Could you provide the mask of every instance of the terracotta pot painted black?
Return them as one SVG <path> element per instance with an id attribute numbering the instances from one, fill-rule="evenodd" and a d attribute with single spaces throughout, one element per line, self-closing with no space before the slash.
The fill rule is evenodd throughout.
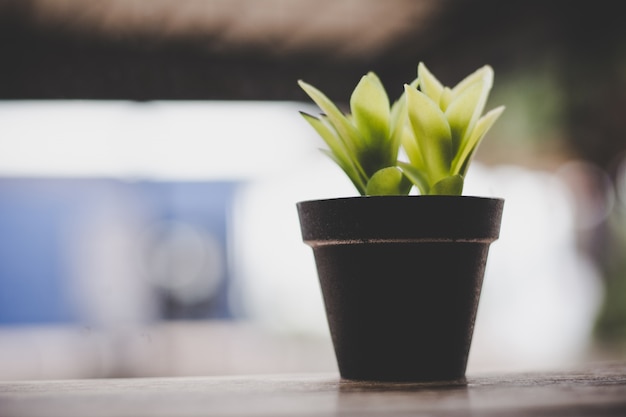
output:
<path id="1" fill-rule="evenodd" d="M 499 199 L 459 196 L 380 196 L 308 201 L 297 203 L 304 242 L 313 248 L 330 330 L 341 376 L 346 379 L 388 381 L 433 381 L 456 380 L 464 377 L 488 252 L 490 243 L 498 238 L 504 201 Z"/>

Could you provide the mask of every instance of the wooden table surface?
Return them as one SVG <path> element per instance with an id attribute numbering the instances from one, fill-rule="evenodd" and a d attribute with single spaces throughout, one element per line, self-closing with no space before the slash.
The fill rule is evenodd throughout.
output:
<path id="1" fill-rule="evenodd" d="M 448 385 L 405 383 L 369 383 L 340 380 L 336 374 L 303 374 L 178 378 L 98 379 L 77 380 L 0 382 L 0 417 L 73 416 L 89 417 L 108 416 L 345 416 L 595 416 L 626 416 L 626 363 L 610 364 L 595 364 L 576 371 L 498 375 L 468 376 L 466 381 Z"/>

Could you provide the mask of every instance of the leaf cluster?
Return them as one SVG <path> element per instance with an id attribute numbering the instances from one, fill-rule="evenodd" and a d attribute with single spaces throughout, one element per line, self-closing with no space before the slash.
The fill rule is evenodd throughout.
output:
<path id="1" fill-rule="evenodd" d="M 344 171 L 361 195 L 407 195 L 414 185 L 422 195 L 437 194 L 458 195 L 462 193 L 464 178 L 475 151 L 487 132 L 502 113 L 505 107 L 498 107 L 482 115 L 493 83 L 493 69 L 485 65 L 451 88 L 445 86 L 420 62 L 415 81 L 404 85 L 404 93 L 391 105 L 386 91 L 377 75 L 371 72 L 362 77 L 350 98 L 350 114 L 345 114 L 318 89 L 300 80 L 299 85 L 319 107 L 323 113 L 317 117 L 301 112 L 303 116 L 322 138 L 329 148 L 322 150 Z M 402 147 L 408 160 L 404 162 L 398 158 Z"/>

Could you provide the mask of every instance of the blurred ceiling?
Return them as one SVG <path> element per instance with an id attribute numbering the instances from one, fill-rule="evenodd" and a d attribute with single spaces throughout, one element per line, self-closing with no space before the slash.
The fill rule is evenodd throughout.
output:
<path id="1" fill-rule="evenodd" d="M 197 39 L 207 51 L 219 52 L 252 51 L 273 56 L 287 55 L 307 51 L 317 51 L 341 57 L 375 56 L 419 27 L 426 27 L 440 9 L 441 3 L 409 0 L 390 0 L 383 2 L 376 0 L 178 0 L 102 0 L 89 2 L 77 0 L 31 0 L 28 7 L 21 6 L 24 14 L 34 23 L 42 27 L 62 29 L 80 34 L 86 33 L 106 39 L 117 39 L 128 37 L 150 41 Z"/>
<path id="2" fill-rule="evenodd" d="M 391 68 L 398 45 L 410 40 L 414 49 L 419 49 L 427 29 L 437 18 L 444 2 L 399 0 L 200 0 L 0 0 L 0 45 L 4 56 L 0 81 L 0 98 L 121 98 L 141 100 L 160 99 L 291 99 L 301 97 L 294 80 L 301 78 L 312 80 L 333 77 L 331 84 L 353 84 L 357 76 L 374 66 Z M 411 65 L 404 70 L 412 79 L 416 63 L 412 53 Z"/>
<path id="3" fill-rule="evenodd" d="M 421 60 L 452 81 L 487 62 L 493 65 L 498 74 L 562 52 L 562 46 L 574 42 L 576 33 L 586 29 L 586 40 L 605 35 L 608 20 L 616 21 L 617 17 L 608 1 L 598 0 L 590 7 L 583 1 L 494 0 L 225 0 L 0 0 L 0 49 L 3 55 L 0 70 L 0 98 L 173 99 L 304 99 L 295 82 L 299 77 L 317 85 L 332 96 L 346 97 L 360 76 L 370 70 L 377 71 L 386 84 L 400 85 L 413 79 L 417 62 Z M 595 35 L 587 30 L 595 20 L 603 24 L 594 26 Z"/>
<path id="4" fill-rule="evenodd" d="M 0 0 L 0 99 L 117 99 L 138 101 L 172 99 L 195 100 L 308 100 L 295 81 L 302 78 L 323 90 L 333 101 L 347 100 L 360 76 L 371 70 L 377 72 L 393 98 L 399 96 L 402 84 L 414 80 L 417 63 L 422 60 L 447 84 L 454 84 L 464 75 L 487 63 L 495 68 L 499 86 L 507 84 L 522 95 L 529 85 L 515 85 L 519 76 L 541 77 L 548 67 L 553 86 L 543 92 L 538 82 L 533 96 L 525 99 L 545 101 L 541 96 L 559 92 L 568 143 L 587 159 L 610 168 L 617 155 L 625 152 L 626 118 L 621 116 L 626 105 L 626 36 L 620 2 L 607 0 L 351 0 Z"/>
<path id="5" fill-rule="evenodd" d="M 397 86 L 414 78 L 417 61 L 424 61 L 447 82 L 454 83 L 463 75 L 486 63 L 492 64 L 499 76 L 549 60 L 570 73 L 572 86 L 589 77 L 585 69 L 622 55 L 625 34 L 618 2 L 607 0 L 585 1 L 497 0 L 146 0 L 0 0 L 0 99 L 60 99 L 64 98 L 145 100 L 158 99 L 211 99 L 298 100 L 306 98 L 296 85 L 296 79 L 304 79 L 318 86 L 333 98 L 347 97 L 361 75 L 370 70 L 376 71 L 385 84 Z"/>

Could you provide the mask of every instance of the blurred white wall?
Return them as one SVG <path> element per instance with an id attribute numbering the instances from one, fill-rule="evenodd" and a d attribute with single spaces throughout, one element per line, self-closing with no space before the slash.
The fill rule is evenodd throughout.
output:
<path id="1" fill-rule="evenodd" d="M 232 301 L 249 322 L 275 335 L 301 335 L 328 340 L 328 333 L 311 250 L 301 242 L 295 203 L 302 200 L 356 195 L 343 173 L 315 149 L 323 144 L 297 112 L 311 107 L 294 103 L 248 103 L 162 102 L 142 104 L 119 102 L 0 102 L 0 176 L 39 176 L 145 178 L 210 180 L 235 179 L 246 182 L 237 194 L 232 218 L 231 261 L 238 295 Z M 581 358 L 590 343 L 590 330 L 603 292 L 596 269 L 576 245 L 575 199 L 561 176 L 512 166 L 488 167 L 474 163 L 467 180 L 465 194 L 504 197 L 506 201 L 500 240 L 492 245 L 469 365 L 470 370 L 533 369 L 558 366 Z M 91 291 L 92 308 L 107 312 L 97 291 Z M 131 252 L 122 250 L 121 261 Z M 133 229 L 120 224 L 124 233 Z M 85 273 L 84 280 L 96 279 Z M 146 296 L 136 287 L 138 297 Z M 0 331 L 0 351 L 4 340 Z"/>

